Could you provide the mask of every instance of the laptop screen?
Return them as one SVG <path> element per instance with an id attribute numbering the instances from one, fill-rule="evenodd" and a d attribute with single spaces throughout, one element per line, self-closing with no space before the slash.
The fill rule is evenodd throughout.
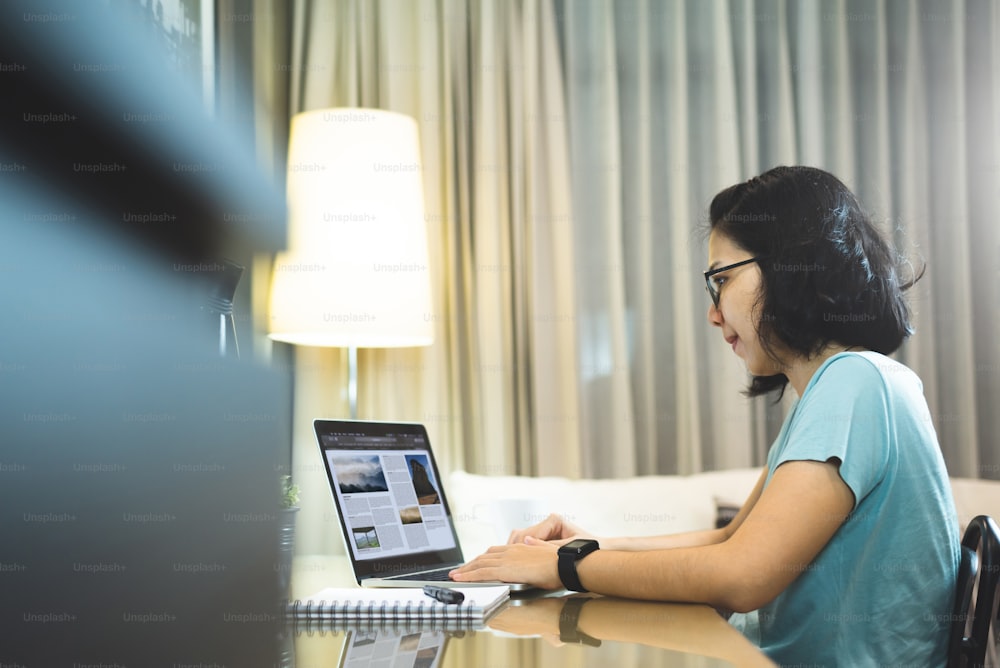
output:
<path id="1" fill-rule="evenodd" d="M 462 562 L 462 554 L 425 429 L 420 424 L 400 423 L 315 420 L 314 425 L 348 551 L 359 580 L 370 577 L 383 577 Z"/>
<path id="2" fill-rule="evenodd" d="M 445 632 L 437 630 L 398 631 L 390 629 L 384 630 L 373 629 L 369 631 L 350 631 L 344 646 L 340 664 L 341 668 L 366 668 L 374 666 L 412 666 L 422 668 L 435 668 L 440 665 L 448 637 Z"/>

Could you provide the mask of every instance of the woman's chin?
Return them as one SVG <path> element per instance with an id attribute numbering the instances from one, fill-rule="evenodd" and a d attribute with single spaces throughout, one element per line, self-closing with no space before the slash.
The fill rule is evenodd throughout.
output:
<path id="1" fill-rule="evenodd" d="M 773 363 L 767 362 L 762 363 L 758 360 L 752 358 L 748 360 L 744 358 L 744 360 L 748 373 L 754 376 L 760 376 L 760 377 L 777 375 L 780 372 Z"/>

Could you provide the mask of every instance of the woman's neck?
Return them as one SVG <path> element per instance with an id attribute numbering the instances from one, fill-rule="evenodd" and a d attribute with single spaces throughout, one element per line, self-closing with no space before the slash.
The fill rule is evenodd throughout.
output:
<path id="1" fill-rule="evenodd" d="M 842 352 L 862 350 L 860 346 L 846 346 L 836 343 L 831 343 L 814 356 L 807 358 L 798 358 L 785 369 L 784 373 L 798 396 L 802 396 L 812 377 L 822 364 L 831 357 Z"/>

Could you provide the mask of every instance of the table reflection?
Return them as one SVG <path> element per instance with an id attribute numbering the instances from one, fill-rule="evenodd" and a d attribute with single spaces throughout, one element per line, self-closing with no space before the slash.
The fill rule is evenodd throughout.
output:
<path id="1" fill-rule="evenodd" d="M 719 666 L 769 666 L 774 665 L 708 606 L 643 602 L 605 597 L 545 595 L 511 602 L 481 625 L 462 629 L 453 622 L 446 626 L 362 623 L 350 627 L 301 622 L 288 628 L 293 664 L 296 668 L 351 667 L 413 667 L 498 668 L 502 667 L 603 666 L 686 666 L 704 668 Z"/>

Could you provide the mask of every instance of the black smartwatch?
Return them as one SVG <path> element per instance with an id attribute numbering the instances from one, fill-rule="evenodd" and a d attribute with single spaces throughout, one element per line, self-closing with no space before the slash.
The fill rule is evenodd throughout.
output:
<path id="1" fill-rule="evenodd" d="M 588 591 L 581 584 L 577 571 L 577 562 L 598 549 L 599 545 L 598 541 L 590 539 L 575 539 L 558 548 L 558 573 L 563 586 L 570 591 L 584 592 Z"/>

